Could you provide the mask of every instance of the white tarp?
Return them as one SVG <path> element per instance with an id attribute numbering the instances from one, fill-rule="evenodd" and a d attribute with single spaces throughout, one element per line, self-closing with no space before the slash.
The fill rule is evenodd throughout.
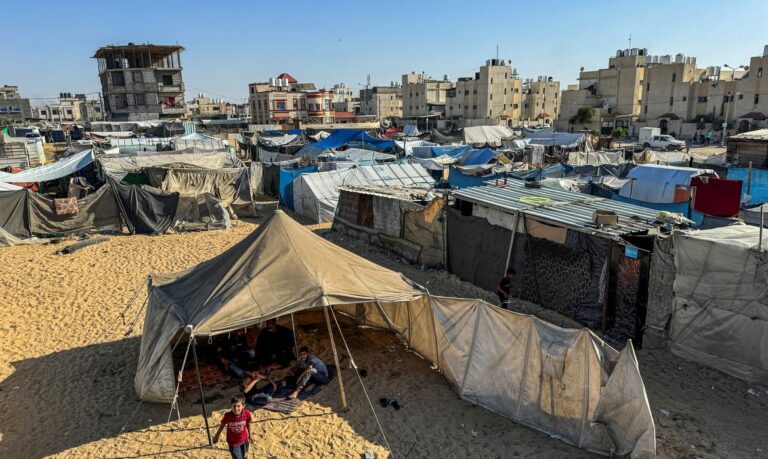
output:
<path id="1" fill-rule="evenodd" d="M 265 144 L 275 146 L 279 146 L 287 144 L 296 139 L 297 135 L 295 134 L 285 134 L 280 136 L 276 136 L 260 137 L 260 140 Z"/>
<path id="2" fill-rule="evenodd" d="M 625 163 L 624 154 L 622 151 L 613 152 L 577 151 L 568 153 L 568 159 L 567 163 L 574 166 L 597 165 L 601 165 L 605 164 L 612 165 Z"/>
<path id="3" fill-rule="evenodd" d="M 301 174 L 293 180 L 294 211 L 299 214 L 314 221 L 332 221 L 338 204 L 340 186 L 361 186 L 370 185 L 429 188 L 434 184 L 434 180 L 424 168 L 416 164 L 393 164 L 389 165 L 363 166 L 341 170 Z"/>
<path id="4" fill-rule="evenodd" d="M 768 385 L 768 253 L 757 250 L 760 228 L 746 225 L 732 225 L 726 227 L 683 234 L 674 233 L 674 261 L 676 273 L 674 283 L 674 303 L 669 328 L 670 351 L 684 358 L 701 363 L 750 382 Z"/>
<path id="5" fill-rule="evenodd" d="M 188 340 L 184 330 L 200 337 L 222 334 L 270 319 L 324 306 L 357 319 L 358 324 L 386 329 L 399 334 L 409 347 L 437 367 L 461 398 L 578 447 L 605 455 L 629 455 L 636 458 L 655 458 L 655 427 L 632 344 L 618 352 L 587 329 L 563 329 L 536 318 L 497 308 L 481 300 L 434 297 L 414 286 L 404 277 L 337 246 L 308 230 L 279 210 L 252 233 L 224 253 L 189 270 L 173 274 L 151 277 L 139 359 L 134 384 L 141 400 L 170 403 L 176 399 L 176 374 L 171 349 L 175 342 Z"/>
<path id="6" fill-rule="evenodd" d="M 380 162 L 393 161 L 397 159 L 396 155 L 376 151 L 357 148 L 349 148 L 345 150 L 333 152 L 333 158 L 344 161 L 361 162 Z"/>
<path id="7" fill-rule="evenodd" d="M 406 156 L 413 154 L 413 149 L 420 147 L 427 147 L 438 146 L 439 144 L 432 142 L 424 140 L 395 140 L 395 144 L 402 150 L 404 151 Z"/>
<path id="8" fill-rule="evenodd" d="M 92 150 L 88 150 L 69 156 L 53 163 L 22 171 L 15 174 L 0 172 L 0 182 L 10 183 L 41 182 L 55 180 L 72 174 L 87 166 L 92 163 L 94 158 Z"/>
<path id="9" fill-rule="evenodd" d="M 507 126 L 497 125 L 499 126 L 482 126 L 466 127 L 463 129 L 464 139 L 465 143 L 477 146 L 487 146 L 498 147 L 502 145 L 502 139 L 507 139 L 514 136 L 512 129 Z"/>
<path id="10" fill-rule="evenodd" d="M 411 157 L 411 163 L 418 164 L 428 170 L 436 170 L 440 171 L 444 170 L 446 166 L 453 164 L 459 161 L 460 157 L 453 157 L 446 155 L 441 156 L 432 158 L 427 158 Z"/>
<path id="11" fill-rule="evenodd" d="M 140 171 L 145 168 L 174 167 L 184 166 L 205 169 L 219 169 L 237 167 L 241 167 L 243 163 L 228 151 L 202 151 L 190 148 L 185 150 L 169 152 L 140 152 L 112 155 L 102 155 L 98 157 L 98 161 L 105 173 L 121 178 L 129 173 Z"/>
<path id="12" fill-rule="evenodd" d="M 629 172 L 626 178 L 633 179 L 631 183 L 627 183 L 620 191 L 621 196 L 652 203 L 674 203 L 675 191 L 678 185 L 685 186 L 690 185 L 691 178 L 704 174 L 716 175 L 712 169 L 701 169 L 650 164 L 636 166 Z"/>

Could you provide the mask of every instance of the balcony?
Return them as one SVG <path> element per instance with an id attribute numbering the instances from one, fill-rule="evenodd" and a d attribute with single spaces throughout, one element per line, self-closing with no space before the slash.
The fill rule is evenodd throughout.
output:
<path id="1" fill-rule="evenodd" d="M 184 93 L 184 84 L 182 83 L 175 85 L 166 85 L 158 82 L 158 92 L 163 93 Z"/>
<path id="2" fill-rule="evenodd" d="M 167 104 L 163 103 L 160 108 L 160 113 L 168 115 L 181 115 L 185 114 L 185 110 L 186 110 L 184 105 L 180 103 L 172 104 Z"/>

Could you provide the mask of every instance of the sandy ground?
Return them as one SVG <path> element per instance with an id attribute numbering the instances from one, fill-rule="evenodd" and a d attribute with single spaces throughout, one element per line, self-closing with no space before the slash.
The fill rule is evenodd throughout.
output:
<path id="1" fill-rule="evenodd" d="M 169 405 L 140 404 L 132 387 L 143 318 L 144 280 L 147 273 L 168 273 L 188 268 L 223 251 L 254 229 L 254 224 L 243 222 L 231 231 L 155 236 L 111 236 L 108 241 L 65 256 L 53 254 L 66 244 L 1 248 L 0 322 L 0 457 L 228 457 L 223 441 L 214 449 L 208 448 L 197 393 L 183 396 L 179 419 L 169 422 Z M 420 358 L 406 351 L 393 334 L 359 329 L 347 323 L 342 327 L 358 366 L 367 370 L 365 385 L 396 457 L 591 457 L 587 453 L 458 399 L 442 377 Z M 640 365 L 657 426 L 658 450 L 661 457 L 764 457 L 768 452 L 768 391 L 661 352 L 639 351 Z M 337 382 L 332 383 L 290 415 L 255 411 L 255 428 L 260 440 L 252 446 L 252 457 L 359 457 L 368 448 L 385 458 L 385 445 L 355 373 L 348 368 L 347 351 L 342 349 L 342 376 L 347 387 L 350 411 L 341 414 Z M 493 295 L 443 272 L 426 270 L 400 262 L 382 252 L 335 235 L 322 227 L 314 227 L 318 233 L 376 262 L 404 273 L 436 294 L 494 299 Z M 299 316 L 299 341 L 310 343 L 325 360 L 330 361 L 329 343 L 321 315 Z M 219 397 L 209 405 L 213 425 L 218 422 L 235 388 L 218 387 L 206 391 L 206 397 Z M 403 406 L 400 411 L 375 405 L 379 397 L 395 398 Z M 563 325 L 568 320 L 530 306 L 526 310 Z M 120 315 L 138 290 L 139 296 L 122 319 Z"/>

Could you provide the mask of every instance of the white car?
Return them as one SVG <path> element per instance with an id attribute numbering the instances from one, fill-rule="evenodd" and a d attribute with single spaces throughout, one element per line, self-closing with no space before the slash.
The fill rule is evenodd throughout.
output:
<path id="1" fill-rule="evenodd" d="M 686 146 L 685 142 L 677 139 L 669 135 L 657 135 L 653 136 L 643 144 L 643 148 L 650 148 L 656 150 L 682 150 Z"/>

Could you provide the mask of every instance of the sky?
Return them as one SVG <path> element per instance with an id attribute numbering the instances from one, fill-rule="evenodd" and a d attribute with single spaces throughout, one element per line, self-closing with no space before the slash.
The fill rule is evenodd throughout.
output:
<path id="1" fill-rule="evenodd" d="M 696 57 L 699 68 L 714 65 L 748 65 L 750 57 L 760 55 L 768 41 L 768 0 L 698 1 L 645 0 L 641 2 L 590 0 L 581 2 L 550 0 L 546 2 L 422 0 L 376 2 L 356 1 L 304 1 L 281 2 L 176 0 L 128 1 L 37 0 L 33 2 L 3 2 L 2 15 L 9 19 L 0 30 L 0 84 L 18 85 L 23 97 L 33 98 L 32 105 L 41 105 L 61 92 L 86 93 L 95 98 L 100 87 L 94 51 L 102 45 L 134 43 L 179 44 L 187 49 L 181 56 L 187 100 L 200 93 L 234 102 L 245 102 L 250 82 L 264 81 L 286 71 L 299 80 L 328 88 L 342 81 L 354 90 L 362 88 L 369 74 L 373 85 L 388 85 L 410 71 L 423 71 L 435 78 L 472 76 L 486 60 L 497 56 L 510 61 L 524 79 L 546 74 L 560 81 L 562 88 L 577 81 L 579 70 L 605 68 L 609 57 L 628 46 L 631 33 L 632 47 L 647 48 L 650 54 L 683 54 Z"/>

